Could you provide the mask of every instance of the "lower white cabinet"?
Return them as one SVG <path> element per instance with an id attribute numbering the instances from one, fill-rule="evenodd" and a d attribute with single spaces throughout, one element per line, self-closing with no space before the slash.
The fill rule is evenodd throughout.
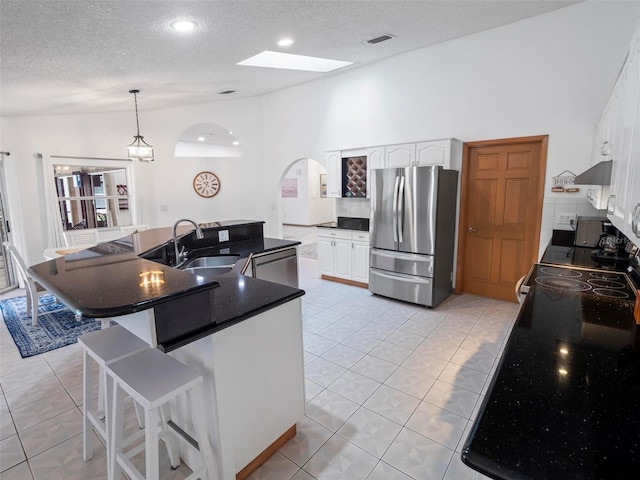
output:
<path id="1" fill-rule="evenodd" d="M 318 260 L 319 270 L 322 275 L 368 284 L 369 272 L 369 233 L 360 231 L 339 229 L 321 229 L 318 234 Z"/>

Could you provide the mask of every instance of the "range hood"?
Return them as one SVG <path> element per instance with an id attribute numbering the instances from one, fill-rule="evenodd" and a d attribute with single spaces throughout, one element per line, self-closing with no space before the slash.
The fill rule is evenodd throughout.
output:
<path id="1" fill-rule="evenodd" d="M 610 185 L 612 166 L 613 160 L 606 161 L 602 161 L 594 165 L 584 172 L 575 177 L 574 184 L 579 185 Z"/>

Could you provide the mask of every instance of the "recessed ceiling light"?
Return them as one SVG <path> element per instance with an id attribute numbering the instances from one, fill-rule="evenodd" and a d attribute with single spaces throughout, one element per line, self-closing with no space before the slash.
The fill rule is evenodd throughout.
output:
<path id="1" fill-rule="evenodd" d="M 288 38 L 284 38 L 280 40 L 277 43 L 279 46 L 284 47 L 292 45 L 294 43 L 293 39 Z"/>
<path id="2" fill-rule="evenodd" d="M 170 27 L 174 30 L 180 32 L 188 32 L 194 30 L 196 26 L 196 23 L 190 20 L 177 20 L 170 23 Z"/>
<path id="3" fill-rule="evenodd" d="M 298 70 L 320 72 L 329 72 L 352 64 L 352 62 L 342 61 L 322 58 L 269 51 L 264 51 L 259 54 L 237 63 L 237 65 Z"/>
<path id="4" fill-rule="evenodd" d="M 199 138 L 198 136 L 198 141 L 202 142 L 205 141 L 205 137 L 200 136 Z"/>
<path id="5" fill-rule="evenodd" d="M 237 141 L 233 141 L 233 145 L 235 146 L 239 145 L 239 142 Z"/>

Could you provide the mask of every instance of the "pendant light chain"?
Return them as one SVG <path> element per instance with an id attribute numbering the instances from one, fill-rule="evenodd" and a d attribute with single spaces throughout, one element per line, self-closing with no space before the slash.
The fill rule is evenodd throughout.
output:
<path id="1" fill-rule="evenodd" d="M 134 100 L 136 116 L 137 136 L 140 136 L 139 121 L 138 113 L 137 96 L 138 91 L 137 90 L 133 90 L 130 92 L 134 94 Z"/>

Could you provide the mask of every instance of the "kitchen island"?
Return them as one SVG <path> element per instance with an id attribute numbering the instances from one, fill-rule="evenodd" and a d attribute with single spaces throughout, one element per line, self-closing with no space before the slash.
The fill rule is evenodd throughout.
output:
<path id="1" fill-rule="evenodd" d="M 599 268 L 589 263 L 590 253 L 553 247 L 543 257 L 544 264 L 534 265 L 525 283 L 529 288 L 483 403 L 462 452 L 462 460 L 472 468 L 494 479 L 637 479 L 640 463 L 640 411 L 637 398 L 640 393 L 640 331 L 633 318 L 635 287 L 623 271 Z M 576 266 L 570 259 L 586 266 Z"/>
<path id="2" fill-rule="evenodd" d="M 29 269 L 34 278 L 74 310 L 87 316 L 99 318 L 111 318 L 149 343 L 167 352 L 204 376 L 208 419 L 201 419 L 208 424 L 220 479 L 245 478 L 284 442 L 295 435 L 295 424 L 304 416 L 304 385 L 300 296 L 304 294 L 302 290 L 242 275 L 252 255 L 291 247 L 299 243 L 262 237 L 262 222 L 233 221 L 216 223 L 204 227 L 205 238 L 199 241 L 189 229 L 180 229 L 179 246 L 187 248 L 187 256 L 210 255 L 233 255 L 237 262 L 229 272 L 213 276 L 203 276 L 171 267 L 184 262 L 171 256 L 174 249 L 170 228 L 153 229 L 33 266 Z M 175 422 L 190 435 L 194 432 L 183 404 L 172 404 L 172 416 Z M 191 444 L 181 441 L 181 456 L 188 465 L 195 467 L 195 457 Z"/>

